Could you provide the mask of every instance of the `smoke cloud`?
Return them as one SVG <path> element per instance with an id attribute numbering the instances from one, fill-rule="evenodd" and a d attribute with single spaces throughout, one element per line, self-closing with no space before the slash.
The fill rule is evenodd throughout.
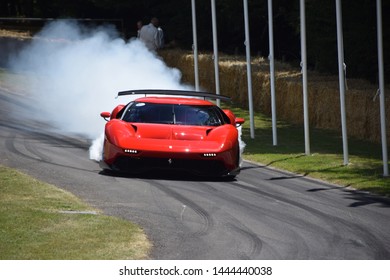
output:
<path id="1" fill-rule="evenodd" d="M 181 73 L 176 69 L 167 67 L 161 59 L 147 49 L 141 41 L 133 39 L 127 42 L 122 39 L 112 27 L 87 28 L 72 21 L 56 21 L 45 26 L 42 31 L 38 33 L 27 47 L 15 57 L 10 60 L 11 68 L 16 71 L 26 71 L 33 76 L 34 80 L 30 87 L 29 92 L 37 111 L 38 117 L 50 122 L 57 128 L 63 131 L 82 134 L 94 140 L 90 150 L 91 159 L 100 160 L 103 137 L 104 121 L 100 116 L 101 111 L 110 111 L 119 103 L 125 104 L 130 101 L 130 97 L 115 98 L 117 92 L 122 90 L 137 89 L 184 89 L 189 87 L 180 83 Z"/>
<path id="2" fill-rule="evenodd" d="M 119 103 L 127 103 L 129 99 L 125 97 L 115 99 L 117 92 L 122 90 L 137 89 L 183 89 L 187 87 L 180 83 L 181 73 L 176 69 L 167 67 L 162 60 L 148 50 L 141 41 L 133 39 L 127 42 L 120 38 L 116 31 L 109 27 L 87 28 L 71 21 L 57 21 L 47 25 L 32 41 L 24 50 L 11 60 L 11 67 L 17 71 L 27 71 L 34 76 L 35 81 L 30 89 L 32 97 L 41 117 L 52 122 L 59 129 L 69 132 L 82 133 L 91 138 L 95 138 L 103 131 L 104 121 L 99 114 L 103 111 L 110 111 Z"/>

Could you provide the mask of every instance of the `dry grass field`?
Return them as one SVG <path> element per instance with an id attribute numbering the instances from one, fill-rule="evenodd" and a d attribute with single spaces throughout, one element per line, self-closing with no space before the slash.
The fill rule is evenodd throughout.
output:
<path id="1" fill-rule="evenodd" d="M 379 104 L 379 99 L 376 95 L 378 86 L 363 80 L 347 79 L 346 103 L 348 135 L 380 144 L 381 138 Z M 308 76 L 309 118 L 311 127 L 341 131 L 339 85 L 337 76 L 325 75 L 309 71 Z M 287 64 L 275 62 L 277 118 L 295 124 L 303 124 L 303 117 L 302 75 L 299 68 L 295 68 Z M 220 78 L 220 88 L 221 94 L 231 96 L 235 105 L 246 109 L 248 105 L 247 90 L 246 61 L 244 57 L 221 55 L 219 64 Z M 260 57 L 252 57 L 253 102 L 255 110 L 267 115 L 271 115 L 271 106 L 269 64 L 268 60 Z M 170 49 L 159 52 L 168 65 L 182 70 L 182 81 L 189 84 L 194 84 L 193 56 L 191 52 Z M 201 89 L 215 92 L 214 62 L 211 54 L 199 54 L 199 72 Z M 390 119 L 390 99 L 387 97 L 386 104 L 387 119 Z M 390 131 L 390 125 L 388 121 L 386 130 Z M 390 87 L 385 90 L 390 95 Z M 388 142 L 390 138 L 388 133 Z"/>

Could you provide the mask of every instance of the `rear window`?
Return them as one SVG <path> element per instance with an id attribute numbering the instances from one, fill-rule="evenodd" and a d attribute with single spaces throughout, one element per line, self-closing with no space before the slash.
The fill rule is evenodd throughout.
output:
<path id="1" fill-rule="evenodd" d="M 219 107 L 213 105 L 209 106 L 191 105 L 163 104 L 136 102 L 130 102 L 128 105 L 123 115 L 122 120 L 135 123 L 148 123 L 167 124 L 184 125 L 207 126 L 219 126 L 230 122 L 228 118 Z"/>

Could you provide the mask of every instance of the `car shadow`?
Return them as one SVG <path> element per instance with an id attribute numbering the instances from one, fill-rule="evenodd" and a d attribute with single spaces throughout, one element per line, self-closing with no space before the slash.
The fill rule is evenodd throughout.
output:
<path id="1" fill-rule="evenodd" d="M 183 171 L 162 171 L 158 170 L 151 172 L 138 173 L 136 174 L 120 172 L 109 170 L 103 170 L 99 172 L 100 175 L 105 176 L 120 178 L 138 179 L 149 180 L 159 180 L 191 182 L 232 182 L 236 181 L 236 179 L 228 176 L 224 177 L 210 176 L 203 176 L 195 175 L 189 172 Z"/>

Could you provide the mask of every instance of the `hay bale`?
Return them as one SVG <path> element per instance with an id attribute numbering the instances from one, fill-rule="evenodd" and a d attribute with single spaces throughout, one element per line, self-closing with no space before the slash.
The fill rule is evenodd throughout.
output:
<path id="1" fill-rule="evenodd" d="M 376 90 L 376 86 L 362 80 L 348 79 L 347 84 L 348 88 L 346 92 L 347 132 L 351 136 L 379 143 L 381 139 L 379 104 L 379 98 L 372 100 Z M 326 75 L 320 75 L 310 71 L 308 88 L 309 120 L 311 127 L 329 129 L 341 132 L 340 99 L 338 77 Z M 276 72 L 275 77 L 277 118 L 296 124 L 303 124 L 303 119 L 302 77 L 299 69 L 295 69 L 286 64 L 276 62 Z M 234 104 L 243 108 L 248 108 L 246 62 L 244 57 L 235 57 L 223 55 L 220 59 L 219 67 L 220 75 L 220 90 L 222 94 L 232 97 Z M 254 109 L 267 115 L 271 115 L 271 103 L 269 65 L 268 61 L 263 58 L 253 58 L 252 63 L 252 81 L 253 103 Z M 194 84 L 193 53 L 177 50 L 165 50 L 161 54 L 168 65 L 180 69 L 183 74 L 183 83 Z M 211 54 L 199 54 L 199 71 L 200 85 L 203 90 L 215 92 L 215 85 L 214 62 Z M 388 134 L 387 139 L 390 144 L 390 98 L 386 98 L 386 113 Z M 390 93 L 390 89 L 386 89 L 387 97 Z"/>

